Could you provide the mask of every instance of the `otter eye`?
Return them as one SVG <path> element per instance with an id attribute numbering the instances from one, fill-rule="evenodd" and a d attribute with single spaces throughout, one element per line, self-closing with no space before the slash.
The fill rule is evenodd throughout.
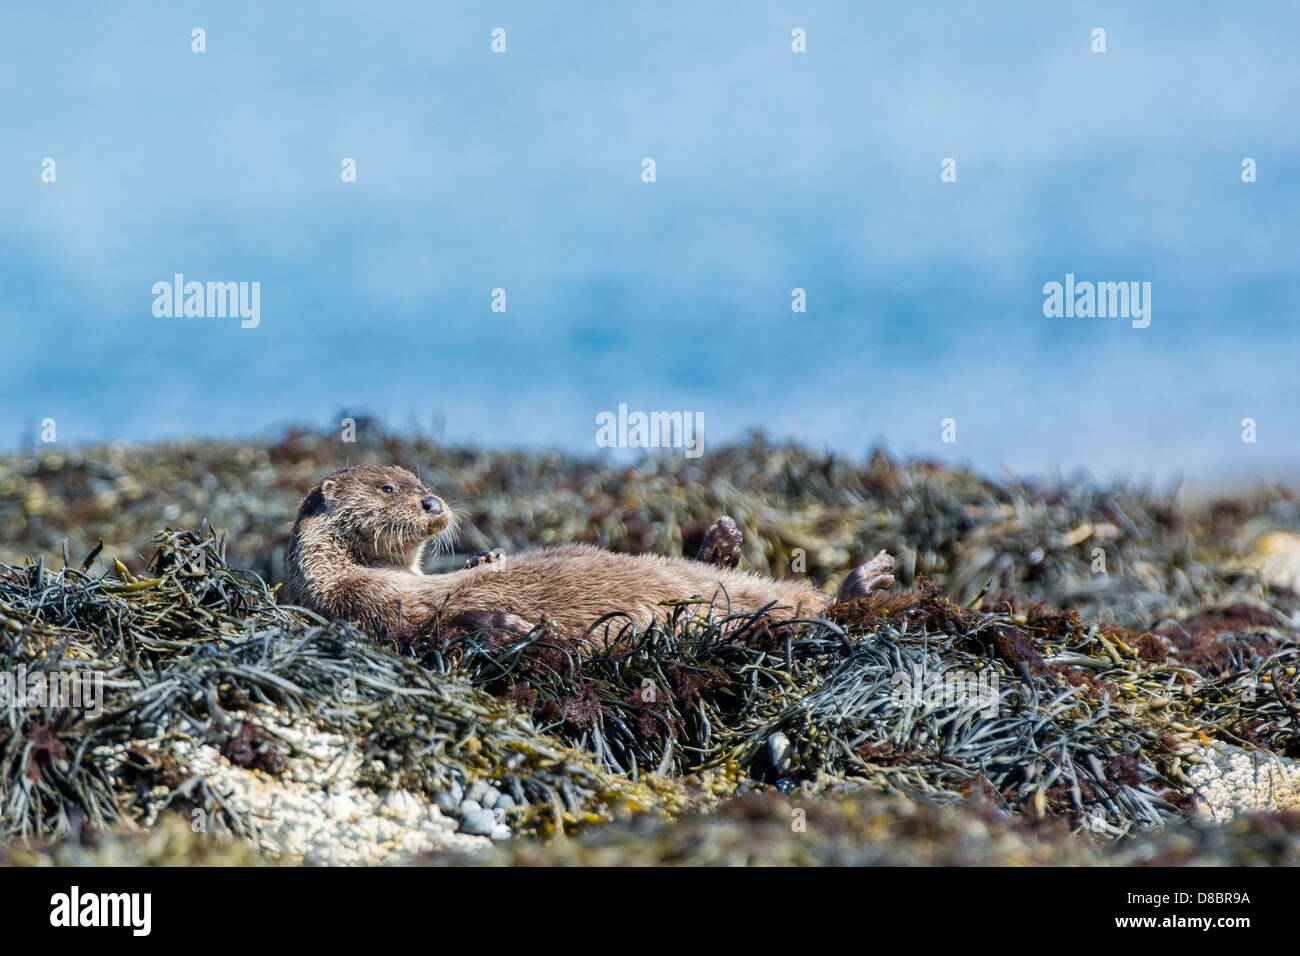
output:
<path id="1" fill-rule="evenodd" d="M 386 494 L 392 494 L 394 490 L 390 485 L 384 485 L 381 490 Z"/>

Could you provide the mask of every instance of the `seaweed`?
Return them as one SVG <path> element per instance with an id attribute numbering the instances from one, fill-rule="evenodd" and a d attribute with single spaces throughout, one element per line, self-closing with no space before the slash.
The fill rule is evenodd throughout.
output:
<path id="1" fill-rule="evenodd" d="M 442 679 L 416 662 L 378 647 L 349 625 L 315 620 L 303 611 L 280 606 L 259 576 L 228 567 L 220 538 L 209 528 L 159 534 L 146 577 L 133 575 L 122 566 L 97 577 L 66 567 L 55 574 L 39 563 L 22 568 L 0 565 L 0 607 L 17 628 L 7 628 L 2 663 L 7 671 L 22 669 L 40 682 L 71 669 L 103 682 L 103 704 L 94 715 L 69 706 L 10 707 L 0 751 L 0 835 L 30 837 L 68 833 L 74 816 L 95 827 L 150 820 L 168 805 L 203 808 L 232 832 L 252 836 L 257 825 L 177 764 L 171 745 L 179 741 L 208 741 L 235 764 L 278 775 L 284 760 L 276 743 L 248 717 L 240 719 L 232 708 L 274 707 L 343 732 L 374 757 L 367 778 L 375 785 L 434 791 L 452 780 L 491 777 L 522 796 L 518 827 L 560 828 L 598 814 L 600 806 L 626 799 L 648 807 L 658 802 L 653 792 L 604 773 L 581 754 L 568 750 L 465 681 Z"/>
<path id="2" fill-rule="evenodd" d="M 38 701 L 0 716 L 0 836 L 49 841 L 167 826 L 168 810 L 204 811 L 222 833 L 255 838 L 258 824 L 186 765 L 187 746 L 210 745 L 236 765 L 272 780 L 295 756 L 267 713 L 328 728 L 363 756 L 363 785 L 435 795 L 480 780 L 513 797 L 510 824 L 518 835 L 574 832 L 630 814 L 702 827 L 700 812 L 756 814 L 782 791 L 812 807 L 840 793 L 884 792 L 898 806 L 958 808 L 992 827 L 1127 842 L 1183 823 L 1196 804 L 1185 774 L 1192 748 L 1210 740 L 1300 758 L 1299 594 L 1284 580 L 1262 574 L 1250 548 L 1261 535 L 1300 529 L 1300 507 L 1282 487 L 1194 505 L 1169 492 L 1073 476 L 1044 483 L 987 479 L 962 469 L 896 461 L 878 449 L 863 463 L 757 437 L 696 460 L 651 455 L 632 467 L 563 455 L 440 447 L 423 436 L 394 436 L 367 421 L 347 460 L 410 463 L 463 514 L 464 551 L 584 541 L 627 552 L 692 553 L 702 529 L 724 511 L 745 530 L 744 566 L 775 576 L 801 575 L 827 588 L 878 547 L 896 555 L 899 589 L 834 608 L 830 618 L 778 623 L 715 603 L 680 601 L 645 629 L 612 607 L 604 623 L 619 637 L 602 650 L 541 624 L 526 636 L 430 628 L 400 643 L 374 644 L 355 628 L 278 602 L 285 541 L 297 501 L 320 473 L 343 463 L 332 435 L 297 429 L 270 443 L 90 448 L 0 459 L 0 622 L 0 673 L 36 675 L 38 685 L 77 676 L 102 682 L 99 711 Z M 619 831 L 657 833 L 670 822 L 622 823 Z M 431 572 L 464 562 L 450 555 L 429 560 Z"/>

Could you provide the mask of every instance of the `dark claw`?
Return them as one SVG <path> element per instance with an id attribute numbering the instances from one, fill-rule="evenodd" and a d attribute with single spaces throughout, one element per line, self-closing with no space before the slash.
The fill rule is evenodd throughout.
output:
<path id="1" fill-rule="evenodd" d="M 505 558 L 503 552 L 498 549 L 492 549 L 479 552 L 467 559 L 465 566 L 466 570 L 484 564 L 490 564 L 503 562 Z"/>

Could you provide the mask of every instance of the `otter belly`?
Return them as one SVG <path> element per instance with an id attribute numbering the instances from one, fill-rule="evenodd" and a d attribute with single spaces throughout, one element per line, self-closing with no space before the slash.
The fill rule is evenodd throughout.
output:
<path id="1" fill-rule="evenodd" d="M 794 582 L 779 582 L 746 572 L 712 566 L 679 558 L 619 554 L 580 544 L 532 551 L 508 558 L 502 566 L 487 565 L 454 574 L 454 580 L 446 591 L 446 612 L 505 610 L 535 624 L 543 619 L 554 621 L 570 636 L 580 635 L 604 615 L 620 612 L 631 615 L 642 627 L 670 612 L 661 602 L 698 598 L 713 602 L 719 613 L 754 611 L 775 601 L 780 607 L 771 613 L 781 617 L 819 614 L 829 601 L 822 593 Z"/>

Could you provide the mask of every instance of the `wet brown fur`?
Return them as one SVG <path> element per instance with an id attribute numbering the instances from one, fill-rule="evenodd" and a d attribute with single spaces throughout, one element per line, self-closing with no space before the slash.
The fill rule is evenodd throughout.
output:
<path id="1" fill-rule="evenodd" d="M 438 614 L 449 624 L 460 618 L 500 621 L 511 614 L 518 629 L 546 620 L 556 623 L 565 635 L 582 637 L 599 618 L 611 612 L 628 612 L 642 627 L 666 611 L 661 602 L 698 597 L 715 602 L 720 611 L 753 611 L 776 601 L 775 618 L 821 614 L 832 599 L 809 586 L 763 578 L 753 573 L 673 557 L 619 554 L 580 544 L 531 551 L 494 563 L 435 576 L 420 573 L 426 543 L 454 532 L 455 518 L 443 503 L 440 515 L 428 514 L 420 500 L 430 494 L 415 475 L 394 466 L 349 468 L 326 477 L 308 493 L 299 510 L 292 535 L 288 564 L 288 588 L 293 601 L 325 616 L 355 621 L 372 637 L 402 639 Z M 593 638 L 603 644 L 605 633 Z"/>

